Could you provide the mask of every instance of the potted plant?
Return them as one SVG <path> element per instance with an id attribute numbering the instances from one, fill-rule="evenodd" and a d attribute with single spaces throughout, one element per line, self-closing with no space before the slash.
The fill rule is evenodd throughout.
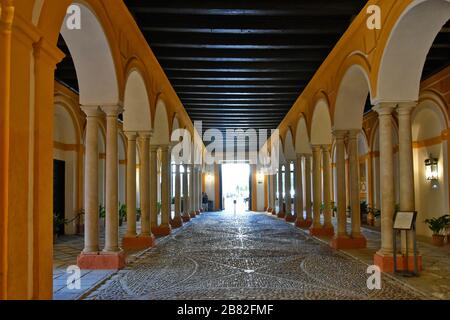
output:
<path id="1" fill-rule="evenodd" d="M 136 221 L 140 221 L 141 215 L 141 208 L 136 208 Z"/>
<path id="2" fill-rule="evenodd" d="M 122 226 L 124 221 L 126 220 L 127 211 L 126 204 L 120 204 L 119 202 L 119 226 Z"/>
<path id="3" fill-rule="evenodd" d="M 449 215 L 445 215 L 440 217 L 428 219 L 427 218 L 424 222 L 428 224 L 429 229 L 433 232 L 432 239 L 432 243 L 437 246 L 442 246 L 444 243 L 445 235 L 441 232 L 445 229 L 449 222 Z"/>
<path id="4" fill-rule="evenodd" d="M 67 220 L 61 217 L 61 215 L 57 213 L 54 213 L 53 216 L 53 228 L 54 242 L 55 242 L 59 234 L 61 234 L 64 229 L 64 227 L 67 222 Z"/>
<path id="5" fill-rule="evenodd" d="M 105 225 L 106 211 L 105 207 L 101 204 L 99 206 L 99 216 L 101 224 L 104 228 Z"/>

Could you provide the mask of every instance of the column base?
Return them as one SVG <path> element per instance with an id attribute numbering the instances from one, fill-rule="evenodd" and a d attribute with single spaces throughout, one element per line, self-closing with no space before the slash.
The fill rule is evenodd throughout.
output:
<path id="1" fill-rule="evenodd" d="M 196 215 L 200 215 L 201 213 L 201 211 L 200 210 L 196 210 Z"/>
<path id="2" fill-rule="evenodd" d="M 310 228 L 312 224 L 312 220 L 298 220 L 298 218 L 295 222 L 295 226 L 299 228 L 305 229 Z"/>
<path id="3" fill-rule="evenodd" d="M 330 246 L 334 248 L 335 249 L 361 249 L 366 248 L 367 244 L 366 238 L 362 237 L 358 237 L 354 238 L 347 236 L 336 236 L 330 241 Z"/>
<path id="4" fill-rule="evenodd" d="M 182 217 L 178 215 L 179 216 L 175 216 L 175 218 L 171 220 L 170 224 L 172 228 L 178 228 L 182 227 L 183 223 L 183 221 Z"/>
<path id="5" fill-rule="evenodd" d="M 156 237 L 160 237 L 169 235 L 171 232 L 171 227 L 168 223 L 168 225 L 163 225 L 151 228 L 152 232 L 155 236 Z"/>
<path id="6" fill-rule="evenodd" d="M 268 208 L 267 211 L 268 213 L 272 213 L 273 209 L 272 208 Z"/>
<path id="7" fill-rule="evenodd" d="M 129 250 L 133 250 L 149 248 L 153 247 L 155 244 L 155 239 L 154 235 L 150 235 L 152 236 L 125 236 L 122 241 L 122 247 L 125 249 Z"/>
<path id="8" fill-rule="evenodd" d="M 273 209 L 271 213 L 273 215 L 277 215 L 277 213 L 275 209 Z"/>
<path id="9" fill-rule="evenodd" d="M 82 252 L 77 258 L 77 265 L 80 269 L 85 270 L 117 270 L 125 268 L 126 260 L 125 253 L 122 251 L 115 253 L 98 252 L 92 253 L 86 253 Z"/>
<path id="10" fill-rule="evenodd" d="M 184 215 L 181 217 L 183 222 L 186 223 L 184 222 L 189 222 L 191 218 L 190 217 L 189 215 Z"/>
<path id="11" fill-rule="evenodd" d="M 309 229 L 310 233 L 311 236 L 328 237 L 332 237 L 334 234 L 334 229 L 331 225 L 331 227 L 312 227 Z"/>
<path id="12" fill-rule="evenodd" d="M 196 218 L 196 212 L 192 211 L 194 212 L 190 212 L 189 216 L 190 214 L 190 218 Z"/>
<path id="13" fill-rule="evenodd" d="M 378 266 L 382 272 L 393 273 L 394 271 L 394 259 L 392 255 L 384 255 L 377 252 L 374 256 L 374 264 Z M 414 256 L 409 256 L 407 261 L 406 257 L 398 253 L 397 258 L 397 269 L 400 271 L 414 271 Z M 423 270 L 422 256 L 420 255 L 417 257 L 418 261 L 418 270 L 419 272 Z"/>
<path id="14" fill-rule="evenodd" d="M 291 214 L 290 215 L 286 215 L 285 218 L 286 222 L 295 222 L 296 220 L 296 216 L 295 216 Z"/>
<path id="15" fill-rule="evenodd" d="M 283 219 L 284 219 L 286 215 L 285 212 L 278 212 L 277 217 Z"/>

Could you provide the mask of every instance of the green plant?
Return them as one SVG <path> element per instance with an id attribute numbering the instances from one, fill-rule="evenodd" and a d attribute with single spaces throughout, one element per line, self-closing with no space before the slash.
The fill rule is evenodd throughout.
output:
<path id="1" fill-rule="evenodd" d="M 62 216 L 57 213 L 54 213 L 53 216 L 53 233 L 56 234 L 60 234 L 63 229 L 65 224 L 67 224 L 67 220 L 61 217 Z"/>
<path id="2" fill-rule="evenodd" d="M 119 222 L 121 226 L 122 222 L 126 220 L 127 210 L 126 204 L 120 204 L 119 202 Z"/>
<path id="3" fill-rule="evenodd" d="M 450 216 L 448 215 L 443 215 L 443 216 L 435 218 L 426 219 L 424 222 L 428 224 L 429 229 L 433 232 L 433 235 L 440 235 L 443 229 L 444 230 L 450 223 Z"/>
<path id="4" fill-rule="evenodd" d="M 157 212 L 160 213 L 161 212 L 162 204 L 159 200 L 157 203 Z"/>
<path id="5" fill-rule="evenodd" d="M 105 207 L 101 204 L 99 206 L 99 217 L 101 218 L 105 218 L 106 216 L 106 211 Z"/>
<path id="6" fill-rule="evenodd" d="M 139 221 L 141 217 L 141 208 L 137 208 L 136 211 L 136 220 Z"/>

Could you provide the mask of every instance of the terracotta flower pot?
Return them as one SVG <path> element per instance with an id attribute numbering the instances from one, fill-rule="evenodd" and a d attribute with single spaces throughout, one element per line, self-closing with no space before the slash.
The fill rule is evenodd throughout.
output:
<path id="1" fill-rule="evenodd" d="M 433 245 L 438 246 L 443 246 L 445 237 L 444 235 L 433 235 L 432 237 L 432 241 Z"/>

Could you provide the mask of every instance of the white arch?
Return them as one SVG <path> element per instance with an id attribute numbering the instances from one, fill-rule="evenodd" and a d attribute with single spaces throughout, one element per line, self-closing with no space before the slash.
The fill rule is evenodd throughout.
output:
<path id="1" fill-rule="evenodd" d="M 332 135 L 331 122 L 328 104 L 325 99 L 320 99 L 315 106 L 313 115 L 312 119 L 311 134 L 311 145 L 331 145 L 332 141 Z"/>
<path id="2" fill-rule="evenodd" d="M 310 154 L 312 153 L 307 126 L 306 121 L 304 117 L 301 117 L 298 122 L 296 131 L 295 148 L 296 153 L 305 154 Z"/>
<path id="3" fill-rule="evenodd" d="M 80 30 L 68 30 L 66 22 L 68 15 L 67 15 L 60 31 L 67 45 L 72 57 L 75 67 L 79 86 L 80 100 L 80 105 L 113 105 L 119 103 L 119 93 L 117 76 L 112 54 L 106 35 L 99 21 L 93 12 L 86 6 L 79 3 L 75 3 L 81 8 L 82 26 Z"/>
<path id="4" fill-rule="evenodd" d="M 364 109 L 367 98 L 370 91 L 368 78 L 366 73 L 362 67 L 358 65 L 352 65 L 346 72 L 340 84 L 336 101 L 336 106 L 334 112 L 334 128 L 337 130 L 342 130 L 361 129 L 362 127 Z"/>
<path id="5" fill-rule="evenodd" d="M 133 70 L 129 75 L 126 83 L 124 101 L 124 131 L 133 131 L 137 132 L 142 131 L 151 131 L 151 113 L 147 90 L 144 79 L 138 71 Z"/>
<path id="6" fill-rule="evenodd" d="M 427 54 L 436 36 L 450 17 L 450 0 L 417 0 L 412 2 L 399 18 L 391 33 L 382 57 L 379 73 L 378 75 L 376 100 L 381 101 L 417 101 L 418 99 L 421 77 Z"/>
<path id="7" fill-rule="evenodd" d="M 448 146 L 446 140 L 438 140 L 434 143 L 428 144 L 423 144 L 413 149 L 414 167 L 415 203 L 418 214 L 417 232 L 421 235 L 431 236 L 431 232 L 423 222 L 425 219 L 440 216 L 449 210 L 448 195 L 448 190 L 449 186 L 448 179 Z M 419 103 L 412 116 L 412 127 L 413 141 L 417 142 L 421 142 L 441 137 L 442 131 L 447 129 L 446 117 L 444 113 L 434 100 L 426 99 Z M 438 180 L 432 183 L 425 179 L 425 170 L 424 161 L 431 156 L 438 159 Z"/>
<path id="8" fill-rule="evenodd" d="M 165 104 L 163 100 L 158 99 L 156 106 L 154 130 L 151 140 L 151 145 L 168 145 L 170 140 L 169 131 L 169 123 Z"/>
<path id="9" fill-rule="evenodd" d="M 292 135 L 291 130 L 288 130 L 285 136 L 284 143 L 284 151 L 285 157 L 289 160 L 294 160 L 296 159 L 296 155 L 295 148 L 293 143 L 293 139 Z"/>

